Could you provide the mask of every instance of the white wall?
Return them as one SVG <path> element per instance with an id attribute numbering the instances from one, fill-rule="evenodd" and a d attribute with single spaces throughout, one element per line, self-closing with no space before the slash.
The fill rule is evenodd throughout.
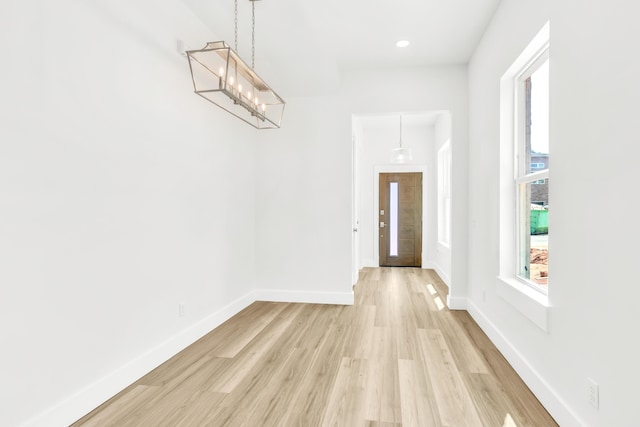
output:
<path id="1" fill-rule="evenodd" d="M 640 355 L 635 329 L 640 317 L 634 305 L 640 298 L 640 290 L 635 284 L 635 243 L 640 238 L 635 219 L 635 185 L 632 177 L 639 151 L 636 144 L 640 63 L 635 54 L 640 32 L 636 22 L 640 7 L 628 1 L 547 1 L 530 3 L 513 0 L 503 0 L 469 66 L 470 108 L 469 216 L 469 309 L 561 425 L 620 426 L 637 425 L 637 384 L 640 378 L 636 365 Z M 548 19 L 551 23 L 550 85 L 551 89 L 550 154 L 552 158 L 550 176 L 550 237 L 549 332 L 545 333 L 496 294 L 496 277 L 498 273 L 499 83 L 502 75 Z M 587 376 L 600 383 L 600 410 L 593 409 L 587 401 Z"/>
<path id="2" fill-rule="evenodd" d="M 319 302 L 353 303 L 351 284 L 351 134 L 349 117 L 339 111 L 340 100 L 334 96 L 319 97 L 288 99 L 282 129 L 264 133 L 264 141 L 258 144 L 258 167 L 256 232 L 258 245 L 256 249 L 258 273 L 262 290 L 259 299 Z"/>
<path id="3" fill-rule="evenodd" d="M 379 267 L 378 240 L 377 202 L 378 198 L 376 181 L 379 176 L 375 167 L 383 165 L 400 170 L 397 166 L 391 165 L 391 150 L 399 146 L 399 114 L 394 114 L 378 116 L 357 117 L 353 119 L 362 130 L 358 175 L 359 189 L 358 194 L 359 198 L 360 226 L 359 234 L 360 244 L 360 266 Z M 434 214 L 433 198 L 434 194 L 433 180 L 431 176 L 435 165 L 433 154 L 434 136 L 433 119 L 424 113 L 403 114 L 403 146 L 412 149 L 412 165 L 423 165 L 428 171 L 428 175 L 423 177 L 423 183 L 425 196 L 423 200 L 425 207 L 423 214 L 429 222 Z M 423 266 L 433 262 L 433 242 L 428 240 L 434 236 L 433 225 L 425 221 L 423 244 Z"/>
<path id="4" fill-rule="evenodd" d="M 60 404 L 36 422 L 46 426 L 66 425 L 171 355 L 240 306 L 255 284 L 255 150 L 252 129 L 193 94 L 186 60 L 174 51 L 177 37 L 196 45 L 212 37 L 179 1 L 87 2 L 65 0 L 58 2 L 4 1 L 0 15 L 0 212 L 0 262 L 2 350 L 0 357 L 0 426 L 15 426 Z M 186 315 L 178 319 L 178 302 L 185 303 Z"/>

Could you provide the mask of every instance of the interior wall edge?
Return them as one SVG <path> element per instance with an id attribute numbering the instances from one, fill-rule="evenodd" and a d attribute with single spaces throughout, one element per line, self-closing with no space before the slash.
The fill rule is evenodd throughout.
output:
<path id="1" fill-rule="evenodd" d="M 494 325 L 478 306 L 475 305 L 472 300 L 468 299 L 466 303 L 467 310 L 471 316 L 505 358 L 559 425 L 566 427 L 578 427 L 586 425 L 566 403 L 553 388 L 550 383 L 541 376 L 538 372 L 499 329 Z"/>
<path id="2" fill-rule="evenodd" d="M 40 427 L 67 426 L 78 420 L 146 374 L 160 365 L 256 301 L 255 295 L 256 291 L 252 291 L 214 312 L 153 348 L 99 380 L 53 406 L 22 424 L 21 427 Z"/>
<path id="3" fill-rule="evenodd" d="M 380 266 L 379 265 L 375 260 L 371 258 L 372 259 L 364 259 L 360 268 L 360 269 L 368 267 L 372 268 L 376 268 Z"/>
<path id="4" fill-rule="evenodd" d="M 466 297 L 453 297 L 449 294 L 446 301 L 447 307 L 450 310 L 467 310 L 467 307 L 468 301 Z"/>
<path id="5" fill-rule="evenodd" d="M 446 272 L 436 261 L 433 265 L 432 269 L 437 273 L 440 278 L 447 286 L 448 287 L 450 287 L 450 278 L 448 274 Z"/>

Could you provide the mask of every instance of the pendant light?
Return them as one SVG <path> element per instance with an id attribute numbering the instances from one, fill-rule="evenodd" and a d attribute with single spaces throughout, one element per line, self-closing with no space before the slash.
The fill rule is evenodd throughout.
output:
<path id="1" fill-rule="evenodd" d="M 400 115 L 400 135 L 399 148 L 392 149 L 392 160 L 391 158 L 392 163 L 406 163 L 412 160 L 412 154 L 410 149 L 402 146 L 402 115 Z"/>
<path id="2" fill-rule="evenodd" d="M 255 64 L 255 4 L 255 0 L 250 0 L 252 7 L 252 52 L 251 67 L 242 60 L 238 54 L 238 0 L 234 0 L 235 11 L 235 44 L 233 49 L 224 41 L 209 42 L 202 49 L 185 51 L 188 58 L 195 93 L 244 121 L 259 129 L 280 128 L 285 102 L 257 74 L 254 70 Z"/>

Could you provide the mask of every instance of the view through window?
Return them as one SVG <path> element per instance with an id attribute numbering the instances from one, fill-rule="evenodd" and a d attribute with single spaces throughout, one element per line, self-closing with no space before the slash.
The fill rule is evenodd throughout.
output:
<path id="1" fill-rule="evenodd" d="M 549 228 L 548 223 L 549 201 L 549 65 L 548 55 L 543 55 L 527 69 L 520 80 L 524 104 L 521 112 L 524 133 L 518 142 L 518 172 L 516 178 L 518 211 L 518 275 L 529 282 L 545 289 L 548 284 L 548 246 Z"/>

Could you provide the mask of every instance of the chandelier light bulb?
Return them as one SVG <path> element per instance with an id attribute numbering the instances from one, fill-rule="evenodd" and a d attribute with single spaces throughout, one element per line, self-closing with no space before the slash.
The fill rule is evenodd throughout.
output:
<path id="1" fill-rule="evenodd" d="M 221 67 L 219 71 L 221 77 L 222 76 L 224 75 L 224 68 Z"/>

